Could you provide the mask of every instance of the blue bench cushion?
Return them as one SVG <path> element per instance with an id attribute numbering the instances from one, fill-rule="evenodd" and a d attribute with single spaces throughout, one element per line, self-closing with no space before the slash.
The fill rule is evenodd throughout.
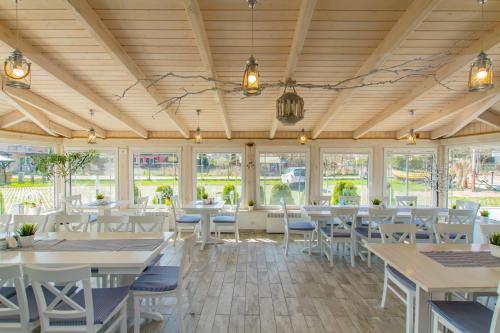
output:
<path id="1" fill-rule="evenodd" d="M 236 221 L 235 217 L 233 216 L 217 216 L 213 218 L 213 223 L 235 223 Z"/>
<path id="2" fill-rule="evenodd" d="M 346 230 L 344 231 L 334 231 L 333 233 L 333 237 L 336 238 L 349 238 L 351 235 L 350 231 Z M 320 227 L 320 232 L 325 235 L 329 237 L 331 236 L 331 231 L 330 227 L 322 227 L 321 229 Z"/>
<path id="3" fill-rule="evenodd" d="M 368 227 L 363 227 L 364 226 L 360 227 L 356 227 L 355 230 L 359 235 L 367 238 L 368 236 Z M 371 238 L 381 238 L 381 236 L 379 232 L 371 232 Z"/>
<path id="4" fill-rule="evenodd" d="M 161 292 L 175 290 L 177 286 L 179 271 L 179 267 L 173 266 L 151 266 L 144 271 L 132 284 L 129 289 L 135 291 L 140 291 Z"/>
<path id="5" fill-rule="evenodd" d="M 179 223 L 196 223 L 200 222 L 201 218 L 199 216 L 195 215 L 184 215 L 180 217 L 179 217 L 176 222 Z"/>
<path id="6" fill-rule="evenodd" d="M 466 301 L 431 301 L 431 305 L 433 310 L 459 329 L 462 333 L 488 333 L 490 330 L 490 326 L 493 315 L 493 311 L 492 311 L 481 304 L 476 302 Z"/>
<path id="7" fill-rule="evenodd" d="M 405 275 L 401 273 L 390 265 L 389 266 L 388 264 L 387 269 L 394 278 L 395 278 L 401 283 L 409 289 L 414 290 L 416 290 L 416 286 L 415 283 L 408 279 Z"/>
<path id="8" fill-rule="evenodd" d="M 428 239 L 430 238 L 430 234 L 429 234 L 425 232 L 417 232 L 416 235 L 416 239 Z"/>
<path id="9" fill-rule="evenodd" d="M 297 221 L 295 222 L 290 222 L 289 225 L 289 229 L 291 230 L 310 231 L 314 230 L 316 228 L 308 221 Z"/>
<path id="10" fill-rule="evenodd" d="M 15 295 L 16 294 L 16 290 L 15 287 L 4 287 L 0 288 L 0 295 L 1 295 L 6 298 L 9 298 Z"/>

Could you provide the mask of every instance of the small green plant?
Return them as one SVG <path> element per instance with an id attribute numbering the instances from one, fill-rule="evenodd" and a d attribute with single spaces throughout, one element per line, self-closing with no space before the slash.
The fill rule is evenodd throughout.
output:
<path id="1" fill-rule="evenodd" d="M 204 186 L 198 186 L 197 189 L 197 200 L 199 200 L 203 199 L 203 195 L 206 194 L 206 190 Z"/>
<path id="2" fill-rule="evenodd" d="M 286 204 L 294 204 L 294 199 L 293 199 L 291 190 L 288 184 L 281 183 L 279 184 L 274 184 L 271 190 L 270 203 L 272 205 L 280 205 L 282 199 L 284 200 Z"/>
<path id="3" fill-rule="evenodd" d="M 345 181 L 337 181 L 334 188 L 332 198 L 332 204 L 337 204 L 341 203 L 339 202 L 340 196 L 356 196 L 358 195 L 356 186 L 353 182 Z"/>
<path id="4" fill-rule="evenodd" d="M 202 195 L 202 199 L 204 200 L 208 199 L 208 194 L 207 193 L 203 193 Z"/>
<path id="5" fill-rule="evenodd" d="M 489 217 L 490 213 L 488 210 L 481 210 L 480 212 L 480 216 L 483 217 Z"/>
<path id="6" fill-rule="evenodd" d="M 105 197 L 103 193 L 97 193 L 96 195 L 96 199 L 99 200 L 103 200 Z"/>
<path id="7" fill-rule="evenodd" d="M 249 207 L 253 207 L 255 204 L 256 203 L 252 200 L 250 200 L 249 199 L 248 204 Z"/>
<path id="8" fill-rule="evenodd" d="M 25 207 L 32 208 L 36 208 L 37 206 L 36 202 L 25 201 L 22 203 Z"/>
<path id="9" fill-rule="evenodd" d="M 236 192 L 236 187 L 232 184 L 226 184 L 223 189 L 222 197 L 224 200 L 226 204 L 233 204 L 237 202 L 239 196 L 237 190 Z M 231 202 L 231 200 L 230 193 L 233 192 L 233 202 Z"/>
<path id="10" fill-rule="evenodd" d="M 17 230 L 17 234 L 21 237 L 26 237 L 30 236 L 35 235 L 35 234 L 37 230 L 37 225 L 33 224 L 22 224 Z"/>
<path id="11" fill-rule="evenodd" d="M 158 203 L 163 204 L 167 204 L 167 199 L 170 201 L 174 193 L 172 187 L 169 185 L 160 185 L 162 186 L 158 186 L 155 191 L 160 202 Z"/>
<path id="12" fill-rule="evenodd" d="M 452 209 L 457 209 L 457 205 L 455 204 L 453 204 L 452 207 Z"/>
<path id="13" fill-rule="evenodd" d="M 500 246 L 500 232 L 497 232 L 490 235 L 489 240 L 490 244 L 497 246 Z"/>
<path id="14" fill-rule="evenodd" d="M 371 201 L 372 205 L 377 206 L 381 204 L 383 202 L 378 198 L 373 198 Z"/>

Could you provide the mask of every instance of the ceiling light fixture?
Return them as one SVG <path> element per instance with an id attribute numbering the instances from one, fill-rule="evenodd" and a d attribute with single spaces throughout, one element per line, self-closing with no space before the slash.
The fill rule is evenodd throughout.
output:
<path id="1" fill-rule="evenodd" d="M 22 52 L 18 49 L 19 43 L 18 11 L 18 0 L 15 0 L 16 26 L 16 47 L 10 56 L 5 60 L 4 65 L 4 72 L 6 76 L 6 85 L 10 87 L 24 89 L 29 89 L 31 84 L 31 63 L 23 56 Z"/>
<path id="2" fill-rule="evenodd" d="M 96 144 L 97 142 L 97 137 L 95 129 L 91 126 L 88 132 L 88 136 L 87 140 L 88 144 Z M 91 123 L 94 115 L 94 110 L 90 109 L 90 111 Z"/>
<path id="3" fill-rule="evenodd" d="M 305 133 L 305 131 L 303 127 L 297 139 L 299 144 L 304 145 L 307 143 L 308 139 Z"/>
<path id="4" fill-rule="evenodd" d="M 195 137 L 195 143 L 197 144 L 201 144 L 202 142 L 202 137 L 200 128 L 199 123 L 200 114 L 201 110 L 197 109 L 199 110 L 196 110 L 197 114 L 197 127 Z"/>
<path id="5" fill-rule="evenodd" d="M 410 145 L 416 145 L 417 137 L 417 135 L 413 128 L 409 131 L 407 138 L 407 144 Z M 415 110 L 410 110 L 410 114 L 413 119 L 413 117 L 415 112 L 413 111 Z"/>
<path id="6" fill-rule="evenodd" d="M 288 81 L 284 89 L 283 93 L 276 101 L 276 116 L 279 121 L 285 125 L 293 125 L 302 120 L 304 117 L 305 110 L 304 109 L 304 102 L 303 98 L 298 95 L 295 90 L 294 85 L 295 81 Z M 291 92 L 287 92 L 287 87 L 291 87 L 293 91 Z"/>
<path id="7" fill-rule="evenodd" d="M 246 64 L 245 70 L 243 74 L 242 87 L 244 96 L 253 96 L 260 95 L 261 91 L 260 86 L 260 75 L 258 69 L 258 64 L 253 54 L 254 40 L 253 25 L 254 21 L 253 16 L 254 9 L 257 0 L 247 0 L 248 4 L 251 9 L 251 55 L 247 61 Z"/>
<path id="8" fill-rule="evenodd" d="M 470 92 L 488 90 L 494 88 L 493 77 L 493 68 L 491 60 L 486 53 L 482 50 L 474 61 L 471 65 L 469 73 L 468 87 Z M 478 0 L 478 2 L 481 6 L 481 14 L 482 22 L 484 22 L 484 5 L 488 0 Z"/>

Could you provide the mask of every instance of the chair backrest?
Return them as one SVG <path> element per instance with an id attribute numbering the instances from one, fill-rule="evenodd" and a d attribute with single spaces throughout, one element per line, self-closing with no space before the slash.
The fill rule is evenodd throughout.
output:
<path id="1" fill-rule="evenodd" d="M 136 213 L 140 214 L 144 214 L 146 212 L 148 203 L 149 201 L 149 196 L 145 196 L 137 199 L 137 206 Z"/>
<path id="2" fill-rule="evenodd" d="M 106 215 L 104 216 L 98 216 L 97 218 L 98 232 L 127 232 L 131 231 L 129 220 L 129 217 L 125 215 L 117 216 Z"/>
<path id="3" fill-rule="evenodd" d="M 479 225 L 480 231 L 483 235 L 486 241 L 486 243 L 489 243 L 489 238 L 491 234 L 496 233 L 500 233 L 500 224 L 481 224 Z"/>
<path id="4" fill-rule="evenodd" d="M 173 196 L 171 199 L 171 209 L 173 217 L 174 222 L 176 223 L 177 219 L 178 221 L 177 214 L 177 208 L 179 207 L 179 203 L 178 196 Z"/>
<path id="5" fill-rule="evenodd" d="M 456 201 L 457 209 L 464 209 L 471 210 L 475 213 L 473 213 L 474 217 L 476 217 L 478 213 L 480 207 L 480 203 L 475 202 L 471 201 L 462 200 L 458 200 Z"/>
<path id="6" fill-rule="evenodd" d="M 359 206 L 360 204 L 360 200 L 361 200 L 360 196 L 356 196 L 354 195 L 348 196 L 342 195 L 340 196 L 339 197 L 339 202 L 341 205 L 354 206 Z"/>
<path id="7" fill-rule="evenodd" d="M 161 232 L 164 230 L 165 220 L 165 216 L 157 215 L 153 216 L 129 216 L 129 220 L 133 232 Z"/>
<path id="8" fill-rule="evenodd" d="M 11 230 L 13 226 L 12 223 L 12 215 L 10 214 L 3 214 L 1 215 L 0 216 L 0 232 L 4 232 L 6 233 L 13 230 Z"/>
<path id="9" fill-rule="evenodd" d="M 369 221 L 368 228 L 368 238 L 371 238 L 371 234 L 379 231 L 379 225 L 388 223 L 393 224 L 395 220 L 397 213 L 397 209 L 387 208 L 368 208 L 368 217 Z"/>
<path id="10" fill-rule="evenodd" d="M 15 215 L 13 216 L 14 226 L 14 231 L 18 229 L 21 225 L 26 224 L 33 224 L 37 225 L 37 233 L 44 232 L 46 228 L 48 217 L 47 215 Z"/>
<path id="11" fill-rule="evenodd" d="M 395 197 L 396 201 L 396 205 L 399 207 L 416 207 L 417 205 L 418 197 L 416 196 L 397 196 Z"/>
<path id="12" fill-rule="evenodd" d="M 380 234 L 381 232 L 382 243 L 407 243 L 414 244 L 416 239 L 416 235 L 417 229 L 416 225 L 412 224 L 396 224 L 393 223 L 389 224 L 380 224 L 379 226 Z"/>
<path id="13" fill-rule="evenodd" d="M 473 226 L 472 224 L 454 224 L 436 223 L 433 227 L 437 243 L 465 243 L 469 244 L 472 242 Z"/>
<path id="14" fill-rule="evenodd" d="M 281 204 L 283 213 L 285 227 L 285 231 L 288 232 L 289 226 L 289 220 L 287 208 L 286 202 L 282 199 L 280 200 Z"/>
<path id="15" fill-rule="evenodd" d="M 91 271 L 89 265 L 61 268 L 47 268 L 36 266 L 26 265 L 24 270 L 31 280 L 39 313 L 42 332 L 59 330 L 62 331 L 76 331 L 79 327 L 81 331 L 84 327 L 87 332 L 94 332 L 94 314 L 91 281 Z M 83 287 L 83 304 L 79 304 L 70 298 L 71 294 L 79 284 Z M 72 320 L 70 330 L 64 320 Z"/>
<path id="16" fill-rule="evenodd" d="M 352 230 L 355 228 L 359 207 L 335 207 L 331 209 L 331 214 L 332 218 L 335 223 L 331 226 L 331 236 L 332 238 L 335 232 L 344 231 L 350 231 L 352 234 Z"/>
<path id="17" fill-rule="evenodd" d="M 11 331 L 13 328 L 20 332 L 28 332 L 29 318 L 29 314 L 28 305 L 23 276 L 20 265 L 0 265 L 0 289 L 6 286 L 14 285 L 15 291 L 16 303 L 12 302 L 12 298 L 8 298 L 0 293 L 0 331 L 5 332 Z"/>
<path id="18" fill-rule="evenodd" d="M 196 242 L 196 239 L 194 233 L 188 237 L 184 239 L 183 248 L 180 267 L 178 280 L 181 287 L 185 287 L 186 279 L 190 271 L 194 258 L 194 254 L 193 254 Z"/>
<path id="19" fill-rule="evenodd" d="M 310 201 L 312 205 L 327 206 L 329 206 L 331 201 L 331 196 L 327 195 L 320 195 L 312 198 Z"/>
<path id="20" fill-rule="evenodd" d="M 74 195 L 68 196 L 64 198 L 64 202 L 66 207 L 66 211 L 69 212 L 78 212 L 79 210 L 74 208 L 74 207 L 83 205 L 82 204 L 82 198 L 81 194 L 76 194 L 78 195 Z"/>
<path id="21" fill-rule="evenodd" d="M 476 217 L 473 210 L 463 209 L 449 209 L 447 219 L 448 223 L 453 224 L 474 224 L 475 222 Z"/>
<path id="22" fill-rule="evenodd" d="M 500 302 L 498 301 L 497 300 L 494 310 L 489 332 L 492 333 L 498 333 L 500 330 Z M 499 284 L 497 288 L 497 295 L 499 295 L 500 297 L 500 281 Z"/>
<path id="23" fill-rule="evenodd" d="M 87 232 L 88 230 L 89 219 L 90 219 L 89 215 L 85 214 L 68 215 L 66 214 L 59 214 L 54 216 L 54 222 L 56 230 L 57 231 L 80 232 Z"/>
<path id="24" fill-rule="evenodd" d="M 411 223 L 416 225 L 418 232 L 427 234 L 429 236 L 429 240 L 432 240 L 434 236 L 433 225 L 437 223 L 439 214 L 439 210 L 436 208 L 411 208 Z"/>

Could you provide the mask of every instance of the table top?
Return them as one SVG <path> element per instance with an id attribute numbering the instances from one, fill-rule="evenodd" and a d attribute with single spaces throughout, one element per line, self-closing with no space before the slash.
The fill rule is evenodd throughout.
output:
<path id="1" fill-rule="evenodd" d="M 88 265 L 101 269 L 105 268 L 110 269 L 126 269 L 132 272 L 140 273 L 167 245 L 169 239 L 173 236 L 172 232 L 141 233 L 125 232 L 51 232 L 37 235 L 35 239 L 57 239 L 80 240 L 100 240 L 123 239 L 163 239 L 164 241 L 154 251 L 94 251 L 77 252 L 73 251 L 37 252 L 35 251 L 0 251 L 0 264 L 28 264 L 55 267 L 59 266 Z"/>
<path id="2" fill-rule="evenodd" d="M 380 244 L 370 243 L 366 245 L 370 251 L 395 268 L 406 276 L 421 288 L 428 292 L 447 291 L 496 291 L 500 277 L 500 267 L 446 267 L 422 253 L 428 251 L 489 251 L 489 245 L 485 244 L 418 244 L 414 245 L 406 244 Z"/>
<path id="3" fill-rule="evenodd" d="M 223 201 L 219 201 L 215 202 L 212 204 L 204 204 L 202 200 L 198 201 L 194 201 L 183 207 L 184 210 L 189 210 L 193 211 L 197 210 L 202 211 L 217 211 L 223 208 L 225 203 Z"/>
<path id="4" fill-rule="evenodd" d="M 94 202 L 90 202 L 80 205 L 72 205 L 71 208 L 80 209 L 109 209 L 116 208 L 118 204 L 118 202 L 114 201 L 107 201 L 102 204 L 100 204 L 96 201 L 92 201 Z"/>

